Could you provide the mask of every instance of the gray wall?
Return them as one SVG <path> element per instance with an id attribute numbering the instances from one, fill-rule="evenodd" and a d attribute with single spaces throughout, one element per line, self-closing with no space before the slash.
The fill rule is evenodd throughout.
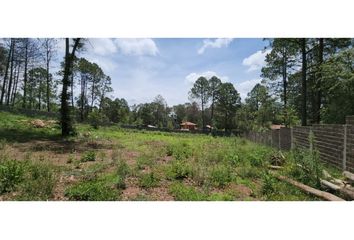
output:
<path id="1" fill-rule="evenodd" d="M 309 135 L 312 130 L 314 137 L 314 146 L 319 152 L 321 160 L 343 170 L 354 171 L 354 116 L 348 116 L 344 125 L 334 124 L 321 124 L 309 126 L 301 126 L 290 128 L 282 128 L 279 130 L 270 130 L 260 133 L 254 132 L 250 132 L 244 135 L 249 140 L 283 150 L 289 150 L 293 147 L 298 146 L 296 147 L 308 148 L 310 147 L 309 140 Z"/>

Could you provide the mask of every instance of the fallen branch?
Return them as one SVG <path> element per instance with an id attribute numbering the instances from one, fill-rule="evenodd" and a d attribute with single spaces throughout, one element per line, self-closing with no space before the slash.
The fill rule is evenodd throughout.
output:
<path id="1" fill-rule="evenodd" d="M 354 189 L 350 186 L 346 185 L 342 186 L 339 186 L 328 181 L 321 179 L 320 181 L 322 186 L 323 186 L 334 191 L 338 192 L 346 199 L 350 200 L 354 200 Z"/>
<path id="2" fill-rule="evenodd" d="M 270 165 L 269 168 L 276 170 L 283 169 L 283 167 L 281 166 Z"/>
<path id="3" fill-rule="evenodd" d="M 310 193 L 316 196 L 329 201 L 343 201 L 345 200 L 327 192 L 322 191 L 311 187 L 296 181 L 284 176 L 280 175 L 276 175 L 276 178 L 279 178 L 277 179 L 285 181 L 295 186 L 308 193 Z"/>
<path id="4" fill-rule="evenodd" d="M 354 174 L 347 171 L 344 171 L 343 174 L 346 178 L 347 179 L 352 183 L 354 183 Z"/>

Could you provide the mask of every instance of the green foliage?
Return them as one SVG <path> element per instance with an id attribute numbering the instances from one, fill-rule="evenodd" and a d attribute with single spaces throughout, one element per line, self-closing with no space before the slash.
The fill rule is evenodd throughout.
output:
<path id="1" fill-rule="evenodd" d="M 176 143 L 170 144 L 167 146 L 167 150 L 166 152 L 167 156 L 171 156 L 175 157 L 176 160 L 181 160 L 189 158 L 192 154 L 192 150 L 190 145 L 186 142 L 178 142 Z"/>
<path id="2" fill-rule="evenodd" d="M 83 182 L 78 184 L 71 187 L 65 191 L 65 195 L 70 199 L 68 200 L 89 201 L 111 201 L 118 200 L 118 193 L 104 182 L 102 181 L 89 181 L 87 182 Z"/>
<path id="3" fill-rule="evenodd" d="M 311 131 L 309 137 L 310 146 L 310 150 L 297 148 L 293 150 L 291 156 L 293 164 L 290 170 L 290 174 L 297 179 L 302 182 L 315 187 L 321 187 L 320 180 L 322 176 L 322 171 L 323 167 L 319 159 L 319 153 L 314 147 L 314 136 Z"/>
<path id="4" fill-rule="evenodd" d="M 93 110 L 95 111 L 90 112 L 88 116 L 88 121 L 93 128 L 98 129 L 100 125 L 101 126 L 108 123 L 109 120 L 108 119 L 105 115 L 101 113 L 97 110 Z"/>
<path id="5" fill-rule="evenodd" d="M 96 152 L 94 151 L 88 151 L 84 153 L 81 158 L 81 162 L 95 161 L 96 159 Z"/>
<path id="6" fill-rule="evenodd" d="M 0 194 L 7 192 L 9 192 L 15 190 L 18 184 L 23 181 L 24 178 L 25 166 L 24 164 L 18 161 L 14 160 L 5 160 L 0 162 Z"/>
<path id="7" fill-rule="evenodd" d="M 56 182 L 55 178 L 55 174 L 54 174 L 51 166 L 45 164 L 39 163 L 30 164 L 26 170 L 28 175 L 25 181 L 23 181 L 21 188 L 21 195 L 17 198 L 20 200 L 27 200 L 25 201 L 34 200 L 49 200 L 53 195 L 54 187 Z"/>
<path id="8" fill-rule="evenodd" d="M 117 181 L 116 185 L 118 189 L 125 189 L 126 185 L 125 183 L 125 179 L 128 174 L 130 174 L 130 169 L 128 165 L 125 161 L 118 161 L 117 164 Z"/>
<path id="9" fill-rule="evenodd" d="M 232 181 L 232 173 L 231 168 L 227 165 L 216 165 L 216 166 L 212 168 L 209 174 L 211 184 L 217 187 L 223 187 L 225 186 Z"/>
<path id="10" fill-rule="evenodd" d="M 275 185 L 277 182 L 277 180 L 270 174 L 266 173 L 263 175 L 262 182 L 263 182 L 262 187 L 262 194 L 267 196 L 273 194 L 275 191 Z"/>
<path id="11" fill-rule="evenodd" d="M 142 174 L 139 179 L 139 186 L 143 188 L 150 188 L 158 186 L 160 180 L 159 179 L 154 172 L 149 173 L 143 174 Z"/>
<path id="12" fill-rule="evenodd" d="M 186 186 L 182 183 L 175 183 L 171 185 L 169 190 L 172 195 L 174 196 L 175 200 L 180 201 L 202 201 L 207 199 L 207 196 L 203 193 L 191 186 Z"/>
<path id="13" fill-rule="evenodd" d="M 185 161 L 173 161 L 171 165 L 167 168 L 167 174 L 168 178 L 172 179 L 176 179 L 178 180 L 193 176 L 193 170 L 192 166 Z"/>

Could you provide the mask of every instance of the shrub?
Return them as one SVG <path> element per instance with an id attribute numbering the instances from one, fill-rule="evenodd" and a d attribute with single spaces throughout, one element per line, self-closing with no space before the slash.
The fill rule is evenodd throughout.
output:
<path id="1" fill-rule="evenodd" d="M 15 190 L 16 186 L 24 179 L 24 164 L 18 161 L 14 160 L 6 160 L 1 162 L 0 163 L 0 194 L 7 192 L 9 192 Z"/>
<path id="2" fill-rule="evenodd" d="M 149 173 L 141 175 L 141 176 L 139 180 L 139 186 L 143 188 L 150 188 L 158 186 L 159 180 L 156 175 L 152 172 L 150 173 Z"/>
<path id="3" fill-rule="evenodd" d="M 34 164 L 30 164 L 26 170 L 28 170 L 28 175 L 26 179 L 23 183 L 21 189 L 21 195 L 18 200 L 48 200 L 53 196 L 53 192 L 55 184 L 55 176 L 50 166 L 44 164 L 36 163 Z"/>
<path id="4" fill-rule="evenodd" d="M 193 176 L 193 170 L 192 168 L 187 162 L 183 161 L 173 161 L 172 163 L 167 170 L 167 177 L 170 179 L 182 179 Z"/>
<path id="5" fill-rule="evenodd" d="M 171 144 L 167 146 L 167 150 L 166 152 L 167 156 L 172 156 L 176 158 L 174 159 L 181 160 L 191 157 L 189 156 L 192 156 L 192 150 L 188 143 L 184 142 L 179 142 L 177 143 Z"/>
<path id="6" fill-rule="evenodd" d="M 210 201 L 233 201 L 234 199 L 235 198 L 231 195 L 226 193 L 215 193 L 208 197 L 209 202 Z"/>
<path id="7" fill-rule="evenodd" d="M 95 161 L 96 159 L 96 153 L 93 151 L 88 151 L 86 152 L 85 152 L 83 156 L 81 158 L 81 162 Z"/>
<path id="8" fill-rule="evenodd" d="M 267 196 L 272 195 L 275 191 L 275 187 L 276 179 L 271 175 L 267 173 L 265 174 L 264 174 L 262 179 L 263 181 L 262 190 L 262 194 Z"/>
<path id="9" fill-rule="evenodd" d="M 153 164 L 153 160 L 151 156 L 145 154 L 140 156 L 137 159 L 137 168 L 140 169 L 144 169 L 146 165 L 147 166 L 152 166 Z"/>
<path id="10" fill-rule="evenodd" d="M 124 161 L 118 161 L 117 164 L 117 174 L 123 177 L 126 177 L 130 172 L 130 170 L 128 164 Z"/>
<path id="11" fill-rule="evenodd" d="M 172 194 L 177 201 L 202 201 L 207 199 L 207 196 L 201 192 L 197 190 L 193 187 L 189 186 L 185 186 L 184 184 L 180 183 L 176 183 L 172 184 L 169 190 L 170 194 Z"/>
<path id="12" fill-rule="evenodd" d="M 102 113 L 101 113 L 96 110 L 90 112 L 88 116 L 88 121 L 91 126 L 96 129 L 100 128 L 98 127 L 100 126 L 108 123 L 109 121 L 107 117 L 107 116 Z"/>
<path id="13" fill-rule="evenodd" d="M 322 176 L 322 170 L 323 168 L 320 162 L 319 157 L 319 153 L 314 147 L 314 137 L 311 131 L 309 137 L 310 146 L 309 150 L 305 149 L 301 149 L 297 148 L 292 151 L 290 157 L 293 161 L 293 166 L 291 167 L 290 174 L 291 175 L 300 181 L 306 184 L 311 185 L 315 187 L 321 187 L 320 180 Z"/>
<path id="14" fill-rule="evenodd" d="M 118 199 L 118 192 L 110 187 L 105 182 L 101 181 L 90 181 L 86 182 L 80 183 L 71 187 L 65 191 L 65 196 L 67 196 L 70 200 L 89 201 L 113 201 Z"/>
<path id="15" fill-rule="evenodd" d="M 217 187 L 223 187 L 233 180 L 232 179 L 231 168 L 225 165 L 216 165 L 215 167 L 211 169 L 211 170 L 209 174 L 211 184 Z"/>

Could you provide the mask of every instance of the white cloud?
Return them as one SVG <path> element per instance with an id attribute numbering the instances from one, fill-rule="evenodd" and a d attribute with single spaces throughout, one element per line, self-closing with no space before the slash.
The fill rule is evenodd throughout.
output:
<path id="1" fill-rule="evenodd" d="M 90 38 L 87 45 L 91 46 L 92 49 L 95 54 L 103 56 L 117 52 L 117 47 L 112 39 L 106 38 L 92 38 L 91 40 Z"/>
<path id="2" fill-rule="evenodd" d="M 149 55 L 154 56 L 158 54 L 158 49 L 155 43 L 152 39 L 148 38 L 143 38 L 139 39 L 115 39 L 114 41 L 116 46 L 119 50 L 121 52 L 125 55 L 136 55 L 134 56 Z"/>
<path id="3" fill-rule="evenodd" d="M 238 83 L 235 84 L 236 89 L 240 94 L 242 101 L 244 101 L 247 96 L 247 95 L 253 88 L 256 84 L 261 83 L 261 79 L 250 79 L 252 80 L 248 80 Z"/>
<path id="4" fill-rule="evenodd" d="M 255 71 L 261 69 L 265 64 L 265 58 L 268 53 L 270 53 L 271 50 L 269 49 L 265 51 L 262 51 L 260 50 L 255 53 L 244 59 L 243 60 L 242 65 L 247 66 L 248 68 L 247 72 Z"/>
<path id="5" fill-rule="evenodd" d="M 198 54 L 203 54 L 207 48 L 217 48 L 226 47 L 234 40 L 231 38 L 218 38 L 214 40 L 206 39 L 203 42 L 203 46 L 198 50 Z"/>
<path id="6" fill-rule="evenodd" d="M 202 76 L 208 79 L 209 79 L 214 76 L 218 77 L 222 82 L 228 82 L 229 80 L 230 79 L 226 76 L 219 76 L 216 72 L 210 71 L 205 71 L 207 72 L 199 73 L 195 73 L 195 72 L 188 74 L 185 78 L 185 82 L 188 84 L 194 84 L 194 83 L 198 78 Z"/>

